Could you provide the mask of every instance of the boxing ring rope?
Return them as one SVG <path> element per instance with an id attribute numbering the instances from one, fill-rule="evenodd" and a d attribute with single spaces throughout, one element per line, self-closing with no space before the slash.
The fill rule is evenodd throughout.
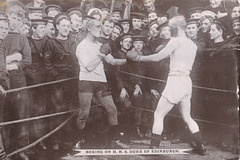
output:
<path id="1" fill-rule="evenodd" d="M 30 144 L 29 145 L 14 151 L 13 152 L 8 154 L 7 157 L 10 157 L 31 148 L 42 141 L 58 131 L 59 130 L 74 117 L 75 113 L 80 109 L 77 109 L 73 110 L 62 112 L 39 116 L 23 119 L 5 122 L 0 123 L 0 127 L 13 124 L 26 122 L 41 119 L 52 117 L 54 117 L 67 114 L 72 113 L 72 115 L 68 117 L 65 121 L 53 130 L 44 136 L 40 138 L 34 142 Z M 11 93 L 23 90 L 35 88 L 64 82 L 76 79 L 79 77 L 71 77 L 73 78 L 68 78 L 60 80 L 43 83 L 24 87 L 7 90 L 6 93 Z M 236 95 L 237 91 L 213 88 L 198 86 L 193 85 L 193 88 L 195 88 L 213 91 L 218 92 L 235 93 Z M 122 71 L 118 71 L 124 74 L 141 78 L 165 83 L 167 82 L 164 80 L 147 77 L 135 74 Z M 199 119 L 195 119 L 194 117 L 194 120 L 210 124 L 214 124 L 229 127 L 229 125 L 224 124 L 205 120 Z M 147 112 L 148 112 L 155 113 L 153 112 L 155 111 L 146 109 L 134 107 L 133 108 Z M 181 116 L 172 114 L 168 115 L 171 116 L 181 118 Z M 95 107 L 102 106 L 101 104 L 97 104 L 90 107 Z M 233 126 L 236 127 L 238 126 Z"/>
<path id="2" fill-rule="evenodd" d="M 61 124 L 53 130 L 44 136 L 40 138 L 34 142 L 30 144 L 29 145 L 14 151 L 13 152 L 8 154 L 7 157 L 10 157 L 19 153 L 27 150 L 33 147 L 45 139 L 49 137 L 53 134 L 57 132 L 59 130 L 68 122 L 73 118 L 74 114 L 74 113 L 69 117 Z"/>
<path id="3" fill-rule="evenodd" d="M 232 90 L 227 90 L 214 88 L 204 87 L 194 85 L 191 87 L 195 88 L 207 90 L 220 92 L 235 93 L 237 92 Z M 161 82 L 167 83 L 166 82 L 168 81 L 153 78 L 149 77 L 147 77 L 131 73 L 122 71 L 119 71 L 119 72 L 127 75 L 134 76 L 136 77 L 145 79 L 150 80 Z"/>

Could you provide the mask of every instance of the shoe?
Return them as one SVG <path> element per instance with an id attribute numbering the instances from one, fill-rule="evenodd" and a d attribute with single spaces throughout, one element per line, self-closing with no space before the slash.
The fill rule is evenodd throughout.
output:
<path id="1" fill-rule="evenodd" d="M 171 142 L 173 144 L 177 144 L 182 143 L 182 140 L 178 138 L 174 138 L 176 139 L 172 139 Z"/>
<path id="2" fill-rule="evenodd" d="M 206 153 L 206 148 L 204 144 L 202 144 L 196 148 L 193 149 L 192 152 L 200 155 L 205 155 Z"/>
<path id="3" fill-rule="evenodd" d="M 128 149 L 130 149 L 130 146 L 124 143 L 119 140 L 115 140 L 117 141 L 113 140 L 112 143 L 112 147 L 115 148 Z"/>
<path id="4" fill-rule="evenodd" d="M 79 141 L 74 145 L 73 150 L 77 150 L 82 149 L 82 146 L 85 142 L 85 140 L 83 139 Z"/>
<path id="5" fill-rule="evenodd" d="M 18 155 L 18 160 L 29 160 L 28 156 L 23 152 L 20 152 Z"/>

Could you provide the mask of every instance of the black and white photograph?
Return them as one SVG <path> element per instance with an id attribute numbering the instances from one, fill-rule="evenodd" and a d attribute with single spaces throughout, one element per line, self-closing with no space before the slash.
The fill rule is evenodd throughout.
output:
<path id="1" fill-rule="evenodd" d="M 239 160 L 240 139 L 239 132 L 239 87 L 240 21 L 240 0 L 0 0 L 0 160 Z"/>

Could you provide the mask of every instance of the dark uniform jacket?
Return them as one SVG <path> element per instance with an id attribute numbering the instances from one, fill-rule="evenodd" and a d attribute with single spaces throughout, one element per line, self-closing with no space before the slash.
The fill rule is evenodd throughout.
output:
<path id="1" fill-rule="evenodd" d="M 43 59 L 45 67 L 47 71 L 48 77 L 52 80 L 60 79 L 70 77 L 76 76 L 79 72 L 79 67 L 75 53 L 76 49 L 76 44 L 70 37 L 66 40 L 60 40 L 56 38 L 52 38 L 54 39 L 50 39 L 43 49 Z"/>
<path id="2" fill-rule="evenodd" d="M 115 67 L 115 71 L 117 87 L 120 91 L 122 88 L 126 88 L 128 91 L 133 92 L 135 88 L 135 85 L 139 85 L 142 89 L 142 78 L 137 77 L 129 75 L 122 73 L 121 72 L 121 71 L 130 73 L 140 75 L 140 76 L 145 74 L 145 70 L 142 64 L 142 63 L 130 61 L 127 61 L 127 63 L 123 65 Z M 117 59 L 125 59 L 126 57 L 126 53 L 121 50 L 117 50 L 119 51 L 113 53 L 113 57 Z"/>
<path id="3" fill-rule="evenodd" d="M 0 42 L 0 84 L 4 89 L 8 89 L 9 87 L 9 77 L 8 73 L 6 69 L 6 56 L 7 50 L 5 46 L 3 44 L 1 39 Z"/>
<path id="4" fill-rule="evenodd" d="M 22 55 L 22 60 L 18 62 L 13 62 L 16 63 L 20 70 L 22 70 L 26 68 L 27 66 L 31 64 L 31 59 L 32 61 L 31 54 L 31 48 L 30 48 L 28 40 L 26 36 L 18 33 L 10 32 L 9 32 L 7 36 L 3 41 L 3 43 L 7 48 L 8 51 L 7 56 L 16 53 L 21 53 Z"/>
<path id="5" fill-rule="evenodd" d="M 30 85 L 41 83 L 45 82 L 46 75 L 45 74 L 46 72 L 44 67 L 43 58 L 43 47 L 45 46 L 49 39 L 46 35 L 45 37 L 41 38 L 43 39 L 36 40 L 31 37 L 28 37 L 30 47 L 31 47 L 32 60 L 32 64 L 28 66 L 25 70 L 26 75 L 27 79 L 27 84 Z"/>

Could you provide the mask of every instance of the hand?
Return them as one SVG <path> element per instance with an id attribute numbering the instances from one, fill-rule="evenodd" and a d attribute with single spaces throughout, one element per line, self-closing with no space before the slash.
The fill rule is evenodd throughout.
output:
<path id="1" fill-rule="evenodd" d="M 140 93 L 142 96 L 142 91 L 139 85 L 137 85 L 136 84 L 135 89 L 134 93 L 133 93 L 136 98 Z"/>
<path id="2" fill-rule="evenodd" d="M 14 61 L 21 61 L 22 59 L 22 54 L 20 53 L 15 53 L 6 57 L 6 63 L 8 64 Z"/>
<path id="3" fill-rule="evenodd" d="M 126 55 L 126 57 L 128 60 L 135 61 L 139 61 L 139 57 L 140 57 L 137 51 L 135 50 L 131 50 L 133 51 L 128 51 Z"/>
<path id="4" fill-rule="evenodd" d="M 126 97 L 126 96 L 130 97 L 129 96 L 125 88 L 122 88 L 120 95 L 120 99 L 123 101 Z"/>
<path id="5" fill-rule="evenodd" d="M 158 98 L 156 99 L 160 98 L 160 93 L 157 91 L 153 89 L 151 89 L 151 94 L 155 96 L 155 98 Z"/>
<path id="6" fill-rule="evenodd" d="M 105 59 L 106 55 L 101 53 L 99 53 L 98 57 L 103 61 Z"/>
<path id="7" fill-rule="evenodd" d="M 224 12 L 225 13 L 220 13 L 220 11 L 218 11 L 217 16 L 219 18 L 220 18 L 224 17 L 228 15 L 228 13 Z"/>
<path id="8" fill-rule="evenodd" d="M 12 70 L 18 70 L 18 66 L 15 64 L 7 64 L 6 66 L 7 70 L 11 71 Z"/>
<path id="9" fill-rule="evenodd" d="M 108 43 L 106 44 L 102 44 L 100 47 L 100 52 L 103 54 L 107 55 L 113 52 L 112 51 L 112 50 L 109 44 Z"/>
<path id="10" fill-rule="evenodd" d="M 0 85 L 0 96 L 6 96 L 6 92 L 4 88 Z"/>

